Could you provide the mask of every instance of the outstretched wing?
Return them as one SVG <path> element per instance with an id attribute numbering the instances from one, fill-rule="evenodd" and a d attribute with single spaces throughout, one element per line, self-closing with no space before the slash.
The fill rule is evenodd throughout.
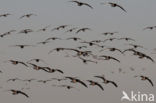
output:
<path id="1" fill-rule="evenodd" d="M 77 83 L 78 82 L 87 88 L 89 87 L 85 84 L 85 83 L 80 80 L 77 79 Z"/>
<path id="2" fill-rule="evenodd" d="M 115 60 L 120 63 L 121 62 L 117 59 L 113 57 L 110 58 L 114 60 Z"/>
<path id="3" fill-rule="evenodd" d="M 29 66 L 23 62 L 18 62 L 21 64 L 27 67 Z"/>
<path id="4" fill-rule="evenodd" d="M 150 83 L 153 87 L 154 86 L 153 82 L 148 78 L 146 78 Z"/>
<path id="5" fill-rule="evenodd" d="M 57 69 L 55 70 L 63 74 L 64 72 L 61 70 L 59 69 Z"/>
<path id="6" fill-rule="evenodd" d="M 122 6 L 118 5 L 116 6 L 118 7 L 124 11 L 125 12 L 127 12 Z"/>
<path id="7" fill-rule="evenodd" d="M 111 81 L 108 82 L 112 83 L 115 87 L 119 87 L 118 86 L 115 82 Z"/>
<path id="8" fill-rule="evenodd" d="M 90 5 L 86 3 L 82 3 L 85 5 L 91 8 L 92 9 L 94 8 Z"/>
<path id="9" fill-rule="evenodd" d="M 25 93 L 21 91 L 19 91 L 17 92 L 27 97 L 28 98 L 30 97 Z"/>
<path id="10" fill-rule="evenodd" d="M 95 84 L 102 89 L 104 92 L 104 88 L 98 83 Z"/>

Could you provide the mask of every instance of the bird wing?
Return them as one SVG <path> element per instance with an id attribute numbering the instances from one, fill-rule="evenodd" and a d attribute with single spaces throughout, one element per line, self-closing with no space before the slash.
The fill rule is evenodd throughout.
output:
<path id="1" fill-rule="evenodd" d="M 29 66 L 23 62 L 18 62 L 21 64 L 27 67 Z"/>
<path id="2" fill-rule="evenodd" d="M 55 70 L 63 74 L 64 72 L 61 70 L 59 69 L 57 69 Z"/>
<path id="3" fill-rule="evenodd" d="M 124 11 L 127 12 L 122 6 L 118 5 L 116 6 L 118 7 Z"/>
<path id="4" fill-rule="evenodd" d="M 17 92 L 27 97 L 28 98 L 30 97 L 25 93 L 21 91 L 19 91 Z"/>
<path id="5" fill-rule="evenodd" d="M 105 78 L 101 76 L 94 76 L 94 77 L 102 79 L 104 82 L 105 80 Z"/>
<path id="6" fill-rule="evenodd" d="M 118 87 L 118 85 L 113 81 L 109 81 L 109 83 L 111 83 L 116 87 Z"/>
<path id="7" fill-rule="evenodd" d="M 77 82 L 78 82 L 84 86 L 88 88 L 88 87 L 85 83 L 78 79 L 77 78 Z"/>
<path id="8" fill-rule="evenodd" d="M 153 87 L 154 85 L 152 81 L 153 80 L 151 80 L 148 78 L 146 78 L 150 83 Z"/>
<path id="9" fill-rule="evenodd" d="M 86 3 L 83 3 L 83 5 L 85 5 L 91 8 L 92 9 L 94 8 L 90 5 Z"/>
<path id="10" fill-rule="evenodd" d="M 105 89 L 102 87 L 103 86 L 98 83 L 95 84 L 98 86 L 103 90 Z"/>
<path id="11" fill-rule="evenodd" d="M 115 60 L 120 63 L 121 62 L 117 59 L 113 57 L 110 58 L 114 60 Z"/>
<path id="12" fill-rule="evenodd" d="M 153 62 L 156 62 L 149 56 L 145 56 L 145 57 Z"/>

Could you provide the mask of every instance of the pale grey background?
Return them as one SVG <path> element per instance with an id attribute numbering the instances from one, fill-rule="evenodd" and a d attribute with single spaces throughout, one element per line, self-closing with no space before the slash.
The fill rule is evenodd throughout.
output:
<path id="1" fill-rule="evenodd" d="M 83 40 L 103 39 L 108 38 L 112 36 L 104 37 L 99 33 L 110 31 L 116 31 L 120 32 L 114 37 L 129 37 L 137 39 L 135 43 L 145 46 L 148 50 L 140 49 L 140 50 L 156 59 L 156 55 L 152 54 L 155 47 L 156 30 L 149 30 L 143 31 L 142 29 L 148 26 L 155 26 L 156 11 L 156 0 L 114 0 L 114 2 L 118 3 L 124 7 L 128 11 L 125 13 L 118 8 L 112 8 L 108 5 L 100 5 L 101 2 L 105 2 L 108 0 L 80 0 L 86 2 L 93 6 L 95 8 L 92 10 L 87 7 L 79 7 L 71 3 L 66 0 L 0 0 L 0 14 L 7 13 L 7 12 L 13 14 L 6 18 L 0 17 L 0 32 L 1 34 L 10 30 L 14 29 L 18 31 L 12 35 L 0 38 L 0 60 L 1 64 L 0 68 L 3 72 L 0 76 L 0 84 L 3 88 L 0 89 L 0 102 L 5 103 L 49 103 L 53 102 L 60 103 L 64 102 L 67 103 L 95 103 L 93 102 L 102 103 L 106 102 L 111 103 L 121 103 L 120 99 L 122 95 L 122 91 L 124 90 L 128 92 L 132 90 L 137 91 L 141 91 L 141 93 L 151 93 L 156 94 L 156 87 L 152 87 L 146 82 L 142 81 L 138 78 L 133 78 L 134 75 L 138 75 L 142 74 L 148 76 L 153 80 L 154 84 L 156 84 L 155 76 L 156 70 L 156 65 L 145 59 L 141 60 L 133 56 L 128 52 L 125 57 L 117 53 L 102 52 L 104 54 L 111 55 L 121 60 L 121 63 L 111 62 L 108 61 L 100 62 L 97 65 L 90 63 L 88 65 L 84 65 L 81 61 L 75 58 L 65 58 L 65 53 L 55 53 L 48 55 L 48 51 L 56 47 L 75 47 L 80 45 L 71 41 L 55 41 L 45 46 L 39 45 L 41 46 L 27 48 L 23 50 L 17 48 L 9 47 L 10 45 L 19 44 L 34 44 L 38 42 L 42 41 L 49 37 L 54 36 L 60 37 L 64 39 L 71 36 L 75 35 L 74 33 L 68 34 L 63 34 L 67 29 L 59 31 L 51 32 L 51 29 L 60 25 L 66 24 L 71 25 L 67 28 L 78 27 L 88 27 L 93 29 L 85 33 L 81 33 L 78 37 L 85 39 Z M 22 82 L 14 82 L 6 83 L 6 79 L 18 77 L 22 79 L 36 78 L 39 79 L 48 79 L 53 77 L 72 76 L 77 76 L 83 80 L 92 79 L 101 82 L 101 81 L 93 77 L 95 75 L 105 74 L 108 79 L 116 81 L 120 88 L 115 88 L 110 85 L 103 85 L 106 91 L 102 91 L 98 88 L 89 86 L 88 90 L 79 84 L 73 85 L 80 89 L 80 91 L 72 90 L 68 90 L 61 88 L 51 87 L 52 84 L 59 84 L 59 82 L 54 81 L 44 85 L 40 83 L 33 82 L 27 86 Z M 44 72 L 25 69 L 23 66 L 14 66 L 8 63 L 3 63 L 3 61 L 11 59 L 15 59 L 19 60 L 26 61 L 33 58 L 42 58 L 52 67 L 61 69 L 65 72 L 64 76 L 57 73 L 52 74 L 48 74 Z M 31 96 L 31 99 L 27 99 L 22 96 L 13 96 L 3 90 L 13 89 L 19 89 L 23 87 L 30 87 L 30 90 L 23 90 Z M 34 30 L 37 30 L 50 24 L 52 26 L 45 32 L 34 32 L 27 35 L 23 34 L 16 34 L 21 30 L 26 28 L 30 28 Z M 105 44 L 114 46 L 122 49 L 123 50 L 127 48 L 124 41 L 115 41 L 112 43 Z M 27 13 L 34 13 L 39 16 L 34 16 L 29 19 L 24 18 L 24 19 L 19 20 L 20 16 Z M 118 73 L 118 68 L 122 68 L 125 73 Z M 129 70 L 130 67 L 137 69 L 133 72 Z M 70 84 L 69 81 L 60 83 L 60 84 Z M 145 71 L 142 71 L 142 68 L 145 68 Z M 109 1 L 113 2 L 113 0 L 109 0 Z M 97 52 L 95 49 L 95 55 Z M 111 73 L 113 70 L 114 74 Z"/>

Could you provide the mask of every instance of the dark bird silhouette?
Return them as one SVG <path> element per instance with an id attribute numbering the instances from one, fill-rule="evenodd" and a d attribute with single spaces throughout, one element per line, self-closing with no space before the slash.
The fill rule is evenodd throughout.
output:
<path id="1" fill-rule="evenodd" d="M 100 87 L 100 89 L 104 91 L 104 88 L 101 86 L 103 85 L 101 85 L 97 82 L 90 80 L 86 80 L 91 83 L 89 84 L 92 86 L 96 86 Z"/>
<path id="2" fill-rule="evenodd" d="M 145 48 L 143 46 L 134 44 L 127 44 L 129 45 L 136 49 L 137 48 Z"/>
<path id="3" fill-rule="evenodd" d="M 106 39 L 102 42 L 111 41 L 117 40 L 117 38 L 108 38 L 110 39 Z"/>
<path id="4" fill-rule="evenodd" d="M 45 27 L 38 30 L 39 31 L 45 31 L 52 25 L 49 25 Z"/>
<path id="5" fill-rule="evenodd" d="M 67 27 L 69 25 L 63 25 L 56 27 L 52 29 L 52 31 L 57 30 L 63 29 Z"/>
<path id="6" fill-rule="evenodd" d="M 113 57 L 104 55 L 100 55 L 102 56 L 98 56 L 104 58 L 104 60 L 111 60 L 111 59 L 116 61 L 120 63 L 121 62 L 117 59 Z"/>
<path id="7" fill-rule="evenodd" d="M 11 78 L 13 79 L 8 79 L 7 82 L 13 81 L 14 82 L 18 80 L 22 80 L 18 78 Z"/>
<path id="8" fill-rule="evenodd" d="M 30 97 L 25 93 L 19 90 L 10 89 L 12 90 L 8 90 L 11 91 L 13 95 L 16 95 L 21 94 L 28 98 Z"/>
<path id="9" fill-rule="evenodd" d="M 69 89 L 67 90 L 73 89 L 80 90 L 76 88 L 76 87 L 68 85 L 53 85 L 51 86 L 59 87 L 63 87 Z"/>
<path id="10" fill-rule="evenodd" d="M 113 35 L 119 32 L 105 32 L 101 34 L 104 35 Z"/>
<path id="11" fill-rule="evenodd" d="M 87 88 L 88 88 L 88 87 L 85 83 L 78 79 L 74 77 L 66 77 L 64 78 L 70 79 L 72 83 L 80 83 L 81 84 Z"/>
<path id="12" fill-rule="evenodd" d="M 26 47 L 34 47 L 34 45 L 12 45 L 9 47 L 21 47 L 19 48 L 24 49 Z"/>
<path id="13" fill-rule="evenodd" d="M 90 42 L 84 41 L 79 43 L 84 43 L 89 45 L 90 46 L 96 45 L 96 46 L 100 47 L 100 45 L 93 42 L 94 41 Z"/>
<path id="14" fill-rule="evenodd" d="M 66 31 L 66 34 L 68 32 L 72 32 L 78 28 L 76 27 L 74 28 L 72 28 Z"/>
<path id="15" fill-rule="evenodd" d="M 76 41 L 81 40 L 81 38 L 75 37 L 71 37 L 66 39 L 67 40 L 72 40 Z"/>
<path id="16" fill-rule="evenodd" d="M 123 7 L 116 3 L 109 2 L 107 3 L 100 3 L 103 4 L 108 4 L 112 7 L 119 7 L 121 9 L 125 12 L 127 12 Z"/>
<path id="17" fill-rule="evenodd" d="M 86 63 L 91 62 L 97 64 L 99 62 L 96 61 L 85 59 L 79 56 L 78 58 L 82 60 L 84 64 L 88 64 Z"/>
<path id="18" fill-rule="evenodd" d="M 33 78 L 31 79 L 26 79 L 21 81 L 28 82 L 29 82 L 29 83 L 35 80 L 37 80 Z"/>
<path id="19" fill-rule="evenodd" d="M 36 82 L 40 82 L 45 84 L 46 83 L 51 81 L 53 80 L 39 80 Z"/>
<path id="20" fill-rule="evenodd" d="M 38 63 L 41 62 L 42 62 L 46 64 L 48 64 L 42 59 L 37 59 L 39 58 L 35 59 L 32 59 L 26 62 L 29 63 L 34 61 Z"/>
<path id="21" fill-rule="evenodd" d="M 142 30 L 146 30 L 149 29 L 147 30 L 152 30 L 156 28 L 156 26 L 149 26 L 147 27 L 146 27 Z"/>
<path id="22" fill-rule="evenodd" d="M 126 37 L 127 38 L 120 38 L 117 40 L 121 40 L 132 41 L 136 41 L 134 39 Z"/>
<path id="23" fill-rule="evenodd" d="M 101 52 L 108 49 L 108 50 L 113 52 L 116 51 L 120 52 L 122 55 L 123 53 L 120 49 L 114 48 L 105 48 L 107 49 L 103 49 L 99 51 Z"/>
<path id="24" fill-rule="evenodd" d="M 55 37 L 51 37 L 49 38 L 48 38 L 44 41 L 56 40 L 63 40 L 61 38 Z"/>
<path id="25" fill-rule="evenodd" d="M 11 30 L 9 31 L 4 33 L 0 35 L 0 37 L 2 37 L 12 34 L 10 33 L 17 31 L 15 30 Z"/>
<path id="26" fill-rule="evenodd" d="M 86 48 L 88 47 L 86 46 L 78 46 L 77 48 L 79 49 Z"/>
<path id="27" fill-rule="evenodd" d="M 34 31 L 31 29 L 25 29 L 23 30 L 22 30 L 18 33 L 22 33 L 27 34 Z"/>
<path id="28" fill-rule="evenodd" d="M 7 60 L 10 62 L 14 65 L 22 64 L 23 65 L 27 67 L 29 66 L 25 63 L 21 61 L 13 60 Z"/>
<path id="29" fill-rule="evenodd" d="M 12 14 L 8 13 L 4 13 L 6 14 L 1 14 L 0 17 L 6 17 Z"/>
<path id="30" fill-rule="evenodd" d="M 36 44 L 40 44 L 44 45 L 50 43 L 50 41 L 41 41 L 43 42 L 39 42 Z"/>
<path id="31" fill-rule="evenodd" d="M 31 67 L 35 70 L 43 70 L 43 67 L 37 65 L 32 63 L 27 63 L 29 64 L 34 67 Z"/>
<path id="32" fill-rule="evenodd" d="M 150 78 L 142 75 L 140 76 L 134 76 L 137 77 L 141 77 L 141 80 L 146 81 L 147 80 L 153 87 L 154 85 L 151 79 L 148 79 Z"/>
<path id="33" fill-rule="evenodd" d="M 53 73 L 57 71 L 58 72 L 63 74 L 64 72 L 62 70 L 58 69 L 53 69 L 49 67 L 42 67 L 42 71 L 43 70 L 49 73 Z"/>
<path id="34" fill-rule="evenodd" d="M 30 13 L 28 14 L 23 15 L 19 18 L 21 19 L 25 17 L 28 18 L 30 18 L 32 16 L 38 16 L 36 14 Z"/>
<path id="35" fill-rule="evenodd" d="M 139 59 L 141 59 L 145 58 L 151 60 L 153 62 L 155 62 L 154 59 L 149 56 L 145 54 L 140 52 L 133 49 L 127 49 L 122 52 L 125 53 L 126 51 L 130 51 L 133 52 L 133 55 L 138 56 Z"/>
<path id="36" fill-rule="evenodd" d="M 75 3 L 79 6 L 83 6 L 83 5 L 87 6 L 92 9 L 93 9 L 93 7 L 87 3 L 80 2 L 75 0 L 71 1 L 68 2 L 72 2 Z"/>
<path id="37" fill-rule="evenodd" d="M 102 76 L 95 76 L 93 77 L 99 78 L 103 80 L 103 83 L 107 84 L 110 83 L 114 85 L 115 87 L 119 87 L 118 86 L 114 81 L 111 81 L 104 78 L 106 77 Z"/>
<path id="38" fill-rule="evenodd" d="M 92 30 L 89 28 L 82 28 L 78 30 L 77 29 L 76 34 L 77 34 L 82 31 L 83 32 L 85 32 L 87 30 Z"/>

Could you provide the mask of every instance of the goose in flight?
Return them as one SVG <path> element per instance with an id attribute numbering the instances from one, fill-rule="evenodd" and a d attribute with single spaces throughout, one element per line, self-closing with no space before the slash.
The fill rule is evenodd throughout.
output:
<path id="1" fill-rule="evenodd" d="M 106 39 L 102 42 L 111 41 L 117 40 L 117 38 L 108 38 L 110 39 Z"/>
<path id="2" fill-rule="evenodd" d="M 143 46 L 135 44 L 127 44 L 133 47 L 134 49 L 139 48 L 145 48 Z"/>
<path id="3" fill-rule="evenodd" d="M 29 66 L 25 63 L 21 61 L 13 60 L 7 60 L 10 62 L 14 65 L 22 64 L 23 65 L 27 67 Z"/>
<path id="4" fill-rule="evenodd" d="M 88 88 L 88 86 L 82 81 L 81 80 L 74 77 L 64 77 L 71 80 L 71 83 L 79 83 L 85 87 Z"/>
<path id="5" fill-rule="evenodd" d="M 102 3 L 100 4 L 105 4 L 103 5 L 108 4 L 112 7 L 118 7 L 125 12 L 127 12 L 123 7 L 116 3 L 109 2 L 107 3 Z"/>
<path id="6" fill-rule="evenodd" d="M 16 95 L 21 94 L 28 98 L 30 97 L 25 93 L 19 90 L 10 89 L 12 90 L 8 90 L 11 91 L 13 95 Z"/>
<path id="7" fill-rule="evenodd" d="M 85 65 L 86 64 L 89 62 L 91 62 L 97 64 L 97 61 L 96 61 L 85 59 L 79 56 L 79 59 L 81 59 Z"/>
<path id="8" fill-rule="evenodd" d="M 101 34 L 106 36 L 107 35 L 113 35 L 119 32 L 105 32 L 103 33 Z"/>
<path id="9" fill-rule="evenodd" d="M 66 34 L 68 32 L 72 32 L 78 28 L 76 27 L 74 28 L 72 28 L 66 31 Z"/>
<path id="10" fill-rule="evenodd" d="M 77 29 L 76 34 L 77 34 L 82 31 L 83 32 L 85 32 L 87 30 L 92 30 L 89 28 L 82 28 L 78 30 Z"/>
<path id="11" fill-rule="evenodd" d="M 57 27 L 56 27 L 51 30 L 51 31 L 63 29 L 67 27 L 69 25 L 62 25 Z"/>
<path id="12" fill-rule="evenodd" d="M 41 62 L 42 62 L 46 64 L 48 64 L 42 59 L 37 59 L 39 58 L 35 59 L 32 59 L 26 62 L 29 63 L 34 61 L 38 63 Z"/>
<path id="13" fill-rule="evenodd" d="M 0 17 L 6 17 L 12 14 L 8 13 L 4 13 L 6 14 L 0 14 Z"/>
<path id="14" fill-rule="evenodd" d="M 25 17 L 28 18 L 30 18 L 32 16 L 37 16 L 37 14 L 30 13 L 28 14 L 23 15 L 19 18 L 21 19 Z"/>
<path id="15" fill-rule="evenodd" d="M 81 40 L 81 38 L 75 37 L 71 37 L 66 39 L 67 40 L 72 40 L 76 41 Z"/>
<path id="16" fill-rule="evenodd" d="M 121 53 L 122 54 L 124 53 L 119 49 L 112 47 L 114 48 L 107 48 L 99 51 L 101 52 L 108 49 L 108 50 L 112 52 L 117 51 Z"/>
<path id="17" fill-rule="evenodd" d="M 34 70 L 43 70 L 43 67 L 37 65 L 32 63 L 27 63 L 31 65 Z"/>
<path id="18" fill-rule="evenodd" d="M 86 46 L 78 46 L 77 48 L 79 49 L 86 48 L 88 47 Z"/>
<path id="19" fill-rule="evenodd" d="M 40 82 L 45 84 L 46 83 L 51 81 L 53 80 L 39 80 L 36 82 Z"/>
<path id="20" fill-rule="evenodd" d="M 17 31 L 15 30 L 11 30 L 9 31 L 4 33 L 0 35 L 0 37 L 5 37 L 3 36 L 9 35 L 13 32 Z"/>
<path id="21" fill-rule="evenodd" d="M 51 37 L 49 38 L 48 38 L 44 41 L 56 40 L 63 40 L 61 38 L 55 37 Z"/>
<path id="22" fill-rule="evenodd" d="M 72 89 L 73 89 L 80 90 L 76 88 L 76 87 L 68 85 L 53 85 L 51 86 L 59 87 L 63 87 L 69 90 Z"/>
<path id="23" fill-rule="evenodd" d="M 63 74 L 64 72 L 62 70 L 58 69 L 53 69 L 49 67 L 42 67 L 42 71 L 43 70 L 49 73 L 53 73 L 57 71 L 58 72 Z"/>
<path id="24" fill-rule="evenodd" d="M 150 26 L 146 27 L 142 30 L 147 30 L 147 29 L 151 30 L 156 29 L 156 26 Z"/>
<path id="25" fill-rule="evenodd" d="M 9 47 L 18 47 L 22 49 L 24 49 L 26 47 L 31 47 L 29 46 L 34 47 L 34 45 L 12 45 Z"/>
<path id="26" fill-rule="evenodd" d="M 18 80 L 22 80 L 18 78 L 11 78 L 13 79 L 8 79 L 7 82 L 11 82 L 10 81 L 14 82 Z"/>
<path id="27" fill-rule="evenodd" d="M 38 32 L 41 31 L 45 31 L 52 25 L 49 25 L 45 27 L 38 30 Z"/>
<path id="28" fill-rule="evenodd" d="M 121 62 L 117 59 L 113 57 L 104 55 L 100 55 L 102 56 L 98 56 L 104 58 L 104 60 L 111 60 L 111 59 L 116 61 L 120 63 Z"/>
<path id="29" fill-rule="evenodd" d="M 31 29 L 25 29 L 23 30 L 22 30 L 18 33 L 22 33 L 27 34 L 34 31 Z"/>
<path id="30" fill-rule="evenodd" d="M 115 87 L 119 87 L 118 86 L 114 81 L 112 81 L 105 79 L 104 75 L 102 76 L 95 76 L 93 77 L 99 78 L 103 80 L 103 83 L 107 84 L 110 83 L 114 85 Z"/>
<path id="31" fill-rule="evenodd" d="M 153 87 L 154 85 L 151 79 L 148 79 L 150 78 L 142 75 L 140 76 L 134 76 L 137 77 L 141 77 L 141 80 L 146 81 L 147 80 Z"/>
<path id="32" fill-rule="evenodd" d="M 103 85 L 101 85 L 97 82 L 90 80 L 86 80 L 91 83 L 89 84 L 92 86 L 96 86 L 100 87 L 101 90 L 104 91 L 104 88 L 101 86 Z"/>
<path id="33" fill-rule="evenodd" d="M 72 2 L 75 3 L 79 6 L 83 6 L 83 5 L 87 6 L 92 9 L 93 9 L 93 7 L 87 3 L 80 2 L 75 0 L 71 1 L 68 2 Z"/>
<path id="34" fill-rule="evenodd" d="M 130 41 L 135 41 L 135 40 L 131 38 L 126 37 L 124 38 L 120 38 L 117 40 L 121 40 Z"/>

